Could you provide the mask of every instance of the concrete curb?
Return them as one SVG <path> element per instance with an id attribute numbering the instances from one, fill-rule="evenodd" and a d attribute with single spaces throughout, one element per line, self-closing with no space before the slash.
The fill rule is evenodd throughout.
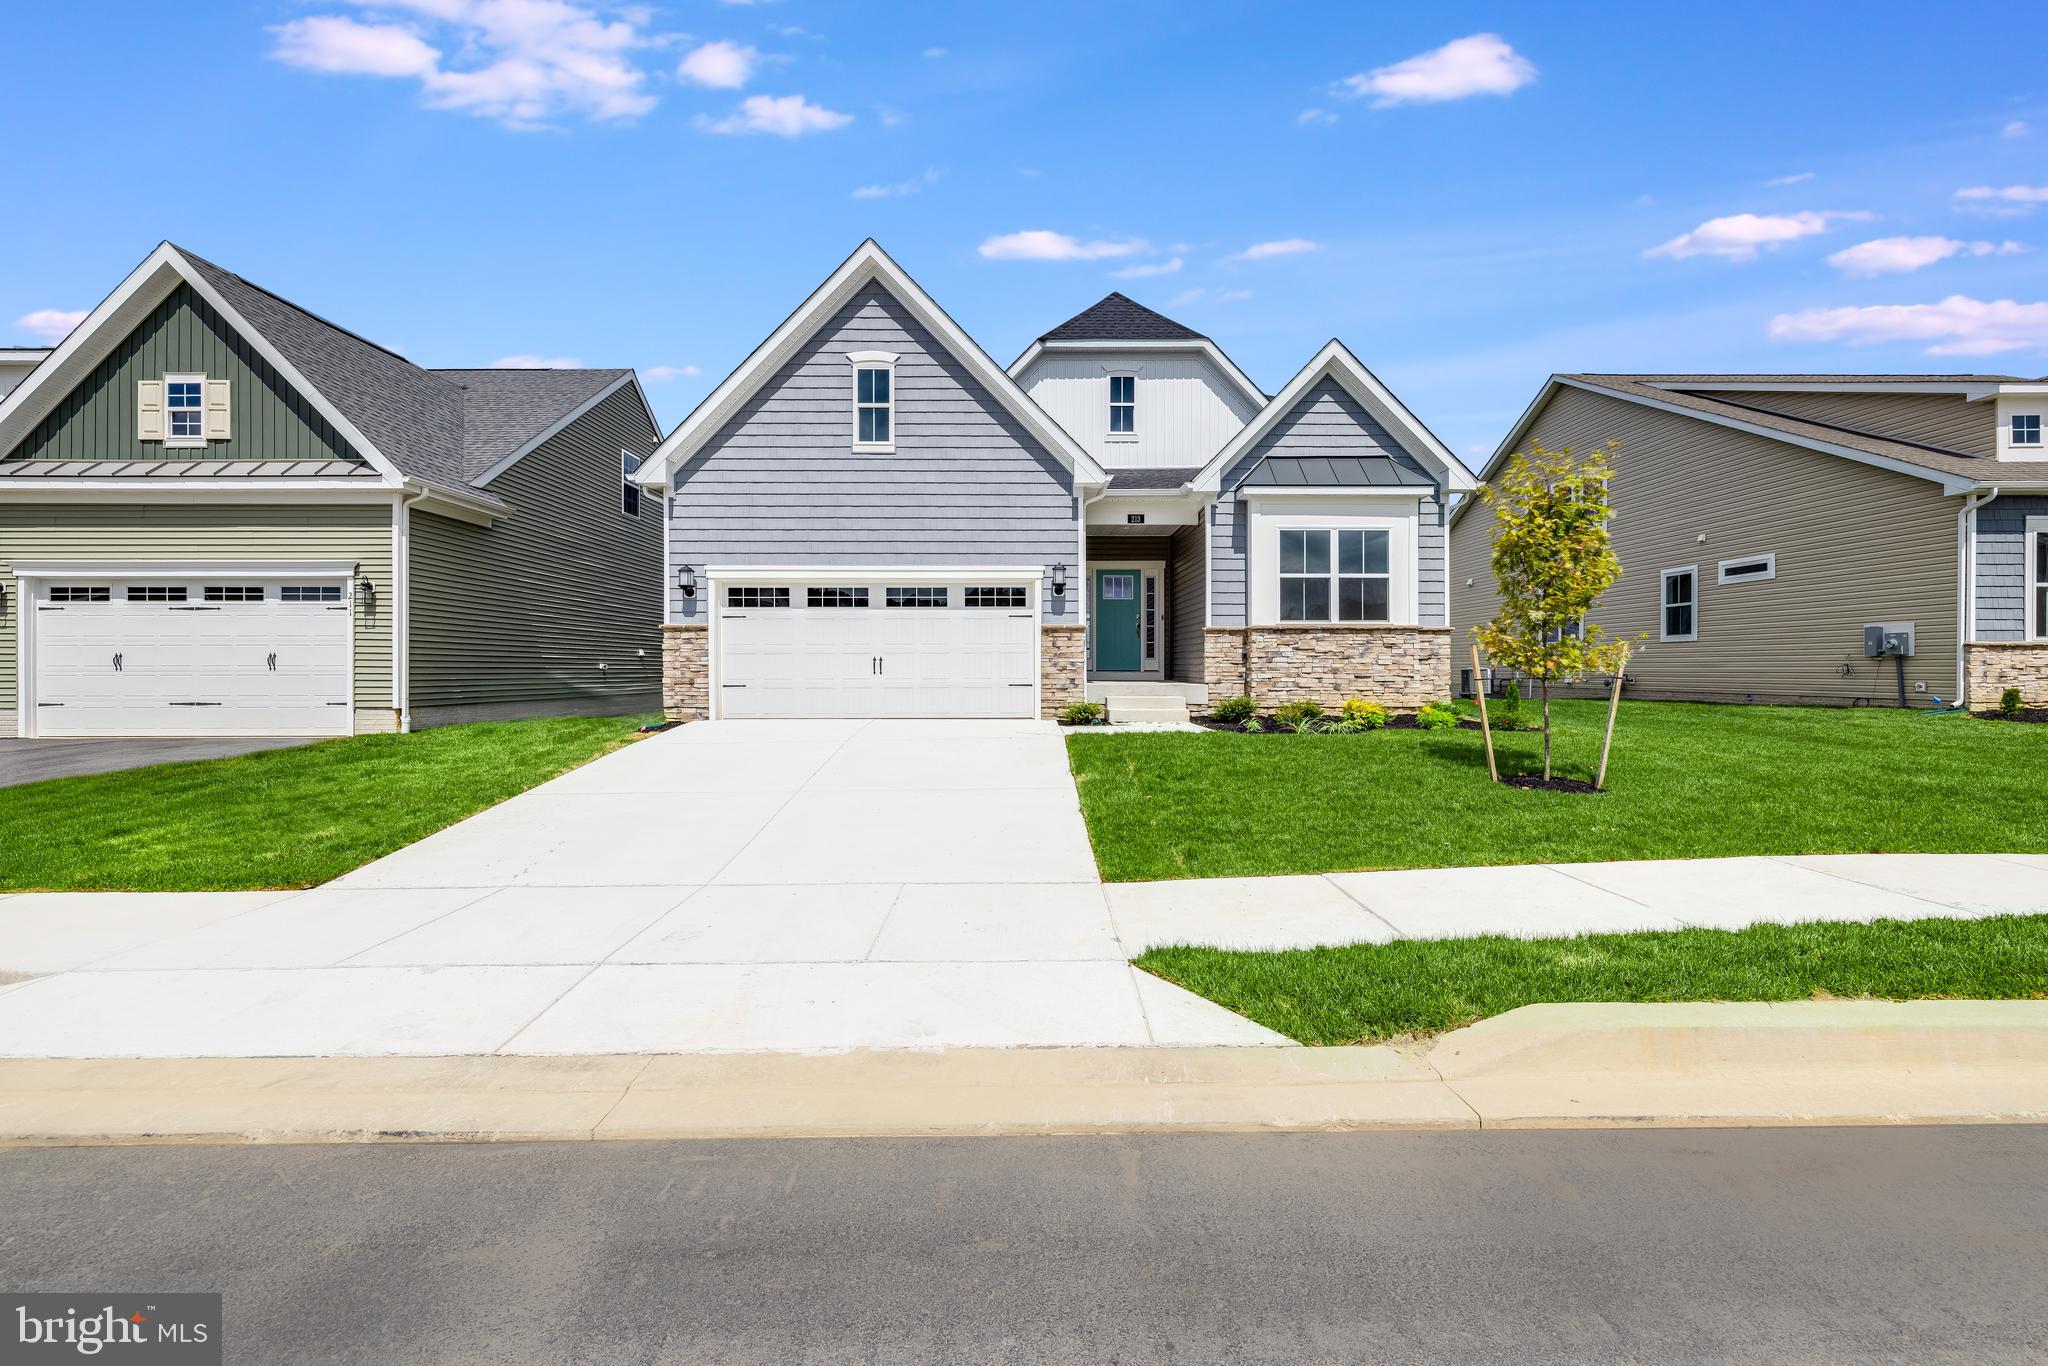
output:
<path id="1" fill-rule="evenodd" d="M 1582 1127 L 1650 1127 L 2040 1122 L 2048 1119 L 2048 1001 L 2010 1002 L 1804 1002 L 1779 1005 L 1533 1006 L 1442 1037 L 1428 1048 L 1121 1048 L 569 1057 L 17 1060 L 0 1062 L 0 1145 L 655 1139 Z"/>

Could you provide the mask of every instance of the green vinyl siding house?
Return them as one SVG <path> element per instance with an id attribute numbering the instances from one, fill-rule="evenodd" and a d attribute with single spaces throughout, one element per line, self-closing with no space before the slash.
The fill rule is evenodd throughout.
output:
<path id="1" fill-rule="evenodd" d="M 168 242 L 0 398 L 0 734 L 33 737 L 148 735 L 342 735 L 529 715 L 626 713 L 658 706 L 662 504 L 626 478 L 660 441 L 654 420 L 631 370 L 426 370 Z"/>

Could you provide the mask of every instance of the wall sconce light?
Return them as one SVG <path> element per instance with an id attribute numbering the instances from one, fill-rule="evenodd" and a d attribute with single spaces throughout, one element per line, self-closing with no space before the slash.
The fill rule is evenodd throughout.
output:
<path id="1" fill-rule="evenodd" d="M 1057 597 L 1064 597 L 1067 586 L 1067 566 L 1063 563 L 1056 563 L 1052 568 L 1052 592 Z"/>
<path id="2" fill-rule="evenodd" d="M 685 565 L 679 568 L 677 575 L 677 587 L 684 599 L 693 599 L 697 592 L 697 582 L 695 570 L 692 566 Z"/>
<path id="3" fill-rule="evenodd" d="M 374 585 L 367 579 L 360 579 L 356 585 L 356 594 L 358 609 L 363 615 L 369 615 L 374 611 L 376 599 Z"/>

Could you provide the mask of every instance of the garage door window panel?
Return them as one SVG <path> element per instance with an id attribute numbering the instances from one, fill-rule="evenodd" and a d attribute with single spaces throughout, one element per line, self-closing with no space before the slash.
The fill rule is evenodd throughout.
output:
<path id="1" fill-rule="evenodd" d="M 111 589 L 104 585 L 55 585 L 50 590 L 50 601 L 55 604 L 77 604 L 106 603 L 111 601 Z"/>
<path id="2" fill-rule="evenodd" d="M 1022 587 L 1012 586 L 982 587 L 970 586 L 965 589 L 965 606 L 972 608 L 1002 608 L 1021 609 L 1028 606 L 1027 590 Z"/>
<path id="3" fill-rule="evenodd" d="M 810 608 L 837 609 L 863 609 L 869 607 L 869 590 L 865 587 L 809 587 L 806 591 L 806 605 Z"/>
<path id="4" fill-rule="evenodd" d="M 731 586 L 727 590 L 727 606 L 734 608 L 786 608 L 791 605 L 790 588 L 784 587 Z"/>
<path id="5" fill-rule="evenodd" d="M 890 587 L 886 589 L 886 606 L 893 608 L 945 608 L 949 606 L 949 589 L 945 587 L 916 586 L 912 587 Z"/>

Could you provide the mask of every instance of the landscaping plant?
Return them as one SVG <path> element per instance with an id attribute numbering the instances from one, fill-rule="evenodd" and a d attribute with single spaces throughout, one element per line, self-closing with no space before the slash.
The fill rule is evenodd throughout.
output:
<path id="1" fill-rule="evenodd" d="M 1457 730 L 1462 720 L 1454 704 L 1447 701 L 1433 701 L 1420 708 L 1416 714 L 1416 721 L 1421 728 L 1431 731 Z"/>
<path id="2" fill-rule="evenodd" d="M 1323 708 L 1313 701 L 1305 699 L 1285 704 L 1275 709 L 1273 716 L 1274 721 L 1281 726 L 1296 733 L 1306 733 L 1315 729 L 1323 716 Z"/>
<path id="3" fill-rule="evenodd" d="M 2017 687 L 2009 687 L 2002 691 L 1998 706 L 1999 714 L 2008 719 L 2018 719 L 2022 710 L 2023 700 L 2021 692 Z"/>
<path id="4" fill-rule="evenodd" d="M 1344 702 L 1341 709 L 1342 720 L 1352 730 L 1369 730 L 1378 729 L 1386 725 L 1389 718 L 1389 711 L 1384 705 L 1358 698 L 1351 698 Z"/>
<path id="5" fill-rule="evenodd" d="M 1211 717 L 1216 721 L 1235 724 L 1243 722 L 1254 716 L 1257 710 L 1256 700 L 1250 696 L 1238 696 L 1224 699 L 1212 704 L 1210 710 Z"/>
<path id="6" fill-rule="evenodd" d="M 1063 723 L 1072 726 L 1086 726 L 1098 724 L 1103 720 L 1105 713 L 1104 704 L 1093 702 L 1082 702 L 1069 705 L 1062 710 L 1061 717 Z"/>
<path id="7" fill-rule="evenodd" d="M 1479 493 L 1497 520 L 1491 561 L 1501 601 L 1498 615 L 1474 633 L 1494 664 L 1538 681 L 1542 712 L 1544 782 L 1552 778 L 1551 684 L 1601 672 L 1620 672 L 1631 650 L 1629 641 L 1609 640 L 1589 615 L 1594 604 L 1622 575 L 1607 529 L 1610 510 L 1608 487 L 1615 450 L 1611 444 L 1584 456 L 1537 447 L 1513 455 L 1497 479 L 1481 487 Z"/>

